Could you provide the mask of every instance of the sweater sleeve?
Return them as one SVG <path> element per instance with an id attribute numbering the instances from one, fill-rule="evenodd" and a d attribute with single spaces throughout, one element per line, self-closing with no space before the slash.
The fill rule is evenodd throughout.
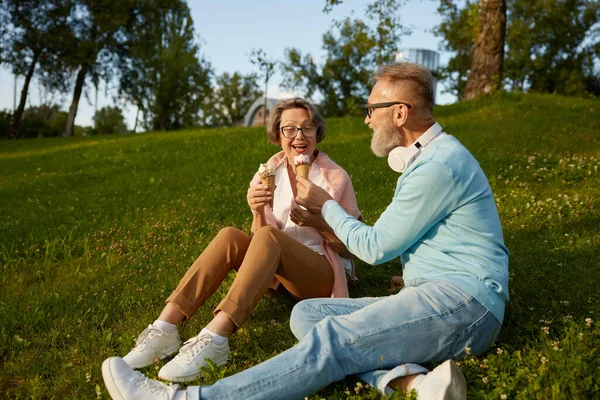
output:
<path id="1" fill-rule="evenodd" d="M 369 226 L 357 220 L 345 212 L 341 206 L 336 205 L 330 206 L 324 218 L 334 230 L 336 234 L 353 254 L 367 263 L 375 265 L 389 261 L 399 256 L 422 237 L 426 232 L 448 215 L 455 205 L 454 181 L 451 171 L 444 166 L 433 162 L 427 162 L 416 167 L 406 176 L 400 178 L 392 201 L 373 226 Z"/>

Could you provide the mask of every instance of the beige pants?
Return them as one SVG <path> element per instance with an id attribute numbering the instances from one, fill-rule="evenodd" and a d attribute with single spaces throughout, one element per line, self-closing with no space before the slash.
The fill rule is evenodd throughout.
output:
<path id="1" fill-rule="evenodd" d="M 191 317 L 204 302 L 215 292 L 230 270 L 237 270 L 237 275 L 226 296 L 215 310 L 215 314 L 222 311 L 239 327 L 243 324 L 260 300 L 266 293 L 276 277 L 289 293 L 300 299 L 330 296 L 334 280 L 332 267 L 324 256 L 318 254 L 278 229 L 268 226 L 259 229 L 252 238 L 240 230 L 233 228 L 223 228 L 188 270 L 173 293 L 169 296 L 166 302 L 174 302 L 187 317 Z"/>

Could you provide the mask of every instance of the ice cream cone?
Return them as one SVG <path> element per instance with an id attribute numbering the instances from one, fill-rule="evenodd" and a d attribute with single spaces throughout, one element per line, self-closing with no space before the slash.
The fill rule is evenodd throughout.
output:
<path id="1" fill-rule="evenodd" d="M 271 209 L 273 206 L 273 200 L 274 196 L 275 184 L 276 168 L 269 164 L 260 164 L 258 172 L 259 176 L 260 176 L 262 185 L 266 186 L 273 196 L 270 203 Z"/>
<path id="2" fill-rule="evenodd" d="M 308 179 L 309 172 L 310 168 L 310 164 L 300 164 L 296 166 L 296 175 L 302 177 L 306 179 Z"/>
<path id="3" fill-rule="evenodd" d="M 302 154 L 294 156 L 294 163 L 295 167 L 296 175 L 308 179 L 308 176 L 310 168 L 310 159 L 309 155 Z"/>
<path id="4" fill-rule="evenodd" d="M 270 192 L 273 193 L 275 189 L 275 175 L 269 175 L 266 177 L 261 177 L 262 184 L 267 187 Z"/>

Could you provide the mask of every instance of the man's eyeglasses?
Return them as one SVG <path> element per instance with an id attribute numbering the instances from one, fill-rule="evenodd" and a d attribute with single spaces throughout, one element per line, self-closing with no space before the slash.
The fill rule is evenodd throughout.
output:
<path id="1" fill-rule="evenodd" d="M 280 128 L 281 132 L 286 138 L 291 139 L 295 138 L 299 131 L 302 131 L 303 135 L 308 138 L 314 137 L 317 133 L 318 127 L 314 125 L 306 125 L 301 127 L 291 126 L 284 126 Z"/>
<path id="2" fill-rule="evenodd" d="M 411 105 L 404 102 L 394 101 L 396 102 L 385 102 L 381 103 L 367 104 L 365 105 L 367 116 L 370 118 L 372 114 L 374 109 L 379 108 L 386 108 L 394 105 L 401 104 L 406 105 L 409 110 L 412 106 Z"/>

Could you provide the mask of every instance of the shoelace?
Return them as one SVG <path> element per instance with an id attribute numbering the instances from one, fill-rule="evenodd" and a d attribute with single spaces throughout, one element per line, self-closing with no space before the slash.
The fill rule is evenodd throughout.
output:
<path id="1" fill-rule="evenodd" d="M 153 394 L 174 394 L 179 387 L 178 385 L 171 384 L 167 385 L 161 382 L 153 380 L 136 371 L 135 372 L 135 376 L 130 379 L 130 382 L 140 389 L 147 391 Z"/>
<path id="2" fill-rule="evenodd" d="M 159 328 L 157 328 L 151 325 L 149 325 L 140 335 L 136 340 L 136 344 L 134 348 L 142 347 L 143 346 L 150 340 L 156 336 L 158 336 L 163 335 L 163 331 Z"/>
<path id="3" fill-rule="evenodd" d="M 211 337 L 208 335 L 204 335 L 200 336 L 197 336 L 190 339 L 184 343 L 179 352 L 179 357 L 181 357 L 184 361 L 188 362 L 192 360 L 199 352 L 211 342 Z"/>

